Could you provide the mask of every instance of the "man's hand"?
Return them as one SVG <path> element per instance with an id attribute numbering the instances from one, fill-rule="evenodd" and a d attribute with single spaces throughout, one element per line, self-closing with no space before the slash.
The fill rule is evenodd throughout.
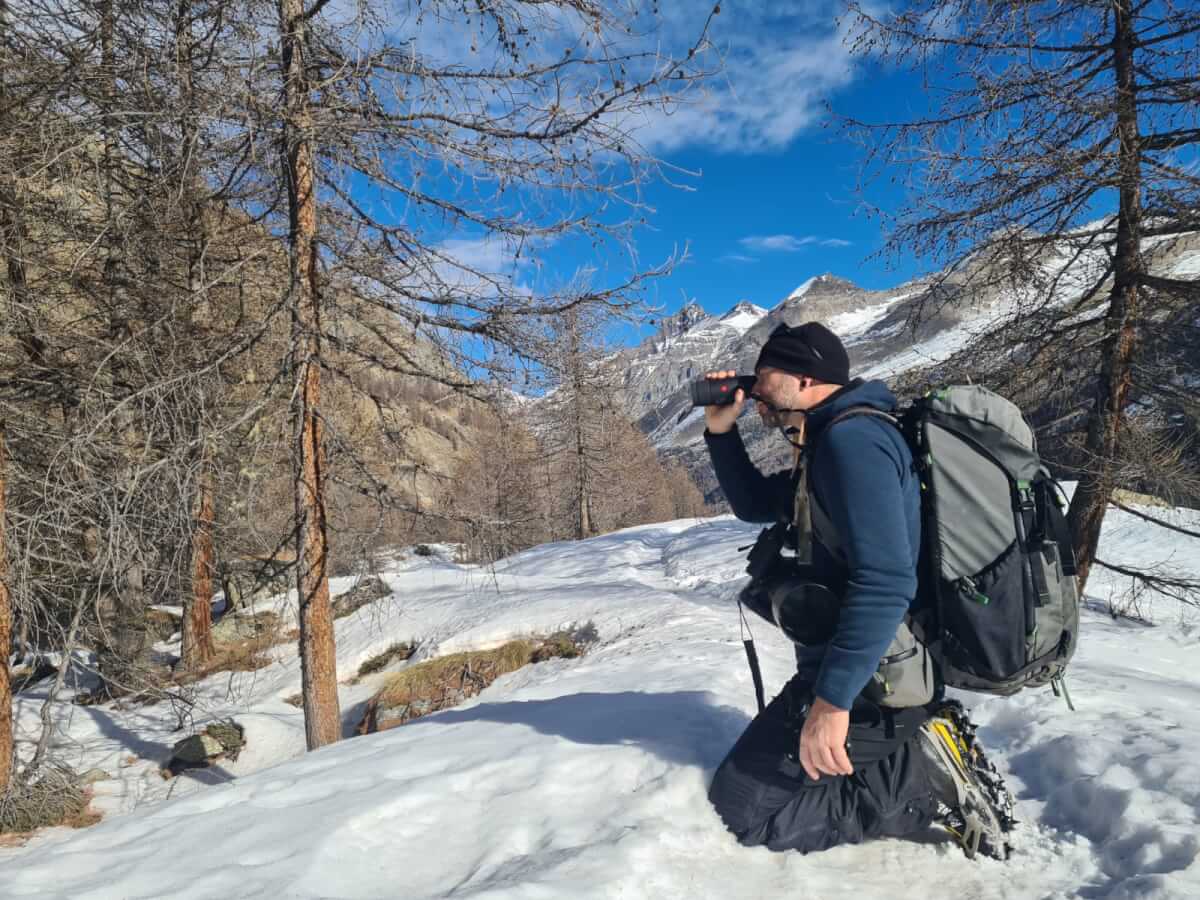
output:
<path id="1" fill-rule="evenodd" d="M 799 750 L 800 762 L 809 778 L 815 781 L 823 774 L 832 776 L 853 774 L 853 769 L 845 749 L 849 723 L 849 712 L 834 706 L 817 697 L 811 706 L 801 731 Z"/>
<path id="2" fill-rule="evenodd" d="M 711 405 L 704 408 L 707 431 L 713 434 L 724 434 L 731 430 L 742 409 L 745 398 L 745 392 L 739 387 L 735 392 L 733 402 L 727 405 Z M 737 373 L 731 369 L 706 373 L 705 378 L 711 380 L 736 377 Z"/>

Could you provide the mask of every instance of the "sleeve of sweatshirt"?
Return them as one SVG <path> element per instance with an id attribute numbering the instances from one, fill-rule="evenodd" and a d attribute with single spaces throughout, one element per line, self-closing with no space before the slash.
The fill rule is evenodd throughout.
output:
<path id="1" fill-rule="evenodd" d="M 762 474 L 750 460 L 736 425 L 728 433 L 713 434 L 705 430 L 704 437 L 717 478 L 735 516 L 743 521 L 767 523 L 791 518 L 793 498 L 790 473 L 785 470 L 769 475 Z"/>
<path id="2" fill-rule="evenodd" d="M 839 424 L 824 436 L 812 474 L 820 502 L 844 541 L 848 572 L 845 597 L 837 629 L 822 664 L 815 687 L 815 694 L 838 708 L 848 709 L 875 671 L 907 609 L 918 585 L 906 520 L 902 485 L 904 460 L 891 436 L 875 421 L 862 417 Z"/>

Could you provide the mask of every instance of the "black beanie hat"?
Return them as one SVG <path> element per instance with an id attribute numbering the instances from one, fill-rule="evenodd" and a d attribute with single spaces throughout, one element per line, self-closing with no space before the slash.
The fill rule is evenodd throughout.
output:
<path id="1" fill-rule="evenodd" d="M 839 338 L 826 327 L 817 322 L 809 322 L 795 327 L 781 324 L 770 335 L 763 347 L 755 366 L 756 371 L 763 366 L 769 366 L 794 374 L 805 375 L 829 384 L 844 385 L 850 382 L 848 355 Z"/>

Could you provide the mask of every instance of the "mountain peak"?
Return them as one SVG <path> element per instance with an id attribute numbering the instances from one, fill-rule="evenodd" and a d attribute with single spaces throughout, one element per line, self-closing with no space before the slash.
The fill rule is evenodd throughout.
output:
<path id="1" fill-rule="evenodd" d="M 765 315 L 767 311 L 747 300 L 741 300 L 725 314 L 721 318 L 725 320 L 741 315 L 751 315 L 759 317 Z"/>
<path id="2" fill-rule="evenodd" d="M 788 295 L 787 300 L 802 298 L 819 279 L 826 276 L 819 276 L 810 278 L 803 282 Z"/>
<path id="3" fill-rule="evenodd" d="M 800 299 L 810 295 L 826 294 L 845 291 L 862 292 L 862 288 L 848 280 L 827 272 L 808 279 L 800 285 L 787 297 L 785 301 Z"/>
<path id="4" fill-rule="evenodd" d="M 840 278 L 831 272 L 810 278 L 798 287 L 781 302 L 780 306 L 795 300 L 802 300 L 835 294 L 862 294 L 864 289 L 846 278 Z"/>
<path id="5" fill-rule="evenodd" d="M 726 313 L 720 317 L 719 322 L 724 326 L 733 328 L 741 332 L 745 332 L 769 313 L 765 310 L 746 300 L 742 300 Z"/>
<path id="6" fill-rule="evenodd" d="M 671 337 L 683 334 L 699 322 L 708 317 L 706 311 L 697 303 L 693 301 L 686 304 L 676 313 L 661 320 L 661 331 L 664 337 Z"/>

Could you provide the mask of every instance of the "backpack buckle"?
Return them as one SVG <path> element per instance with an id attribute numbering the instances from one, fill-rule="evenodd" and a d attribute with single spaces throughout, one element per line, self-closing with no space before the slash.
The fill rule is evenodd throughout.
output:
<path id="1" fill-rule="evenodd" d="M 1018 497 L 1021 511 L 1028 510 L 1036 507 L 1036 497 L 1032 486 L 1029 482 L 1021 481 L 1018 484 Z"/>

